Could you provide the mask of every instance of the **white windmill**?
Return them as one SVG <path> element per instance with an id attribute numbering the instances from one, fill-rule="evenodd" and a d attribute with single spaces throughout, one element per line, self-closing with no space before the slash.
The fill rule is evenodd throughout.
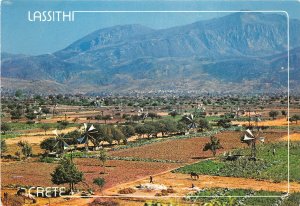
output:
<path id="1" fill-rule="evenodd" d="M 193 129 L 197 128 L 198 124 L 196 123 L 196 119 L 195 119 L 193 114 L 189 114 L 191 115 L 185 117 L 189 122 L 188 127 L 189 129 Z"/>
<path id="2" fill-rule="evenodd" d="M 64 151 L 70 148 L 70 145 L 67 144 L 65 140 L 69 139 L 71 138 L 65 138 L 65 135 L 61 134 L 58 134 L 57 129 L 56 129 L 52 131 L 56 136 L 55 135 L 55 140 L 56 142 L 54 146 L 54 147 L 56 151 L 56 153 L 64 153 Z"/>
<path id="3" fill-rule="evenodd" d="M 85 144 L 86 150 L 88 150 L 88 145 L 90 140 L 95 141 L 96 141 L 95 138 L 95 134 L 98 132 L 94 126 L 92 124 L 88 129 L 88 127 L 87 123 L 84 123 L 84 127 L 83 136 L 77 139 L 78 143 L 83 144 Z"/>
<path id="4" fill-rule="evenodd" d="M 243 142 L 247 143 L 251 148 L 251 156 L 254 158 L 256 158 L 256 142 L 259 141 L 264 143 L 265 139 L 264 137 L 255 136 L 250 129 L 247 129 L 245 132 L 244 137 L 243 135 L 242 142 Z"/>

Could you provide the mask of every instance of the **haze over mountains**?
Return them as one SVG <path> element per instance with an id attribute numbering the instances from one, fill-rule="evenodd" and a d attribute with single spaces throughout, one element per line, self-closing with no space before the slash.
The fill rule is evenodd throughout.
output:
<path id="1" fill-rule="evenodd" d="M 33 56 L 2 54 L 2 87 L 4 91 L 12 91 L 23 86 L 25 90 L 40 93 L 74 93 L 78 92 L 87 93 L 97 93 L 109 91 L 117 93 L 127 92 L 135 90 L 149 91 L 172 90 L 180 92 L 196 91 L 201 92 L 273 92 L 286 90 L 287 84 L 287 26 L 286 17 L 282 15 L 257 13 L 236 13 L 210 20 L 196 22 L 192 24 L 165 29 L 157 30 L 139 25 L 122 25 L 98 30 L 73 43 L 66 48 L 51 54 Z M 300 77 L 299 67 L 300 63 L 300 20 L 290 20 L 290 64 L 291 88 L 296 91 L 300 91 L 299 85 Z"/>

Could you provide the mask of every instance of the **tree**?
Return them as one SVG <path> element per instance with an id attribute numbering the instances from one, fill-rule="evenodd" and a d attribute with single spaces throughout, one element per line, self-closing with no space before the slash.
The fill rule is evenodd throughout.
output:
<path id="1" fill-rule="evenodd" d="M 201 132 L 205 129 L 209 129 L 210 125 L 209 127 L 209 122 L 204 118 L 199 118 L 197 121 L 198 125 L 198 129 L 199 128 Z"/>
<path id="2" fill-rule="evenodd" d="M 286 117 L 287 115 L 287 113 L 284 109 L 283 111 L 282 109 L 281 114 Z"/>
<path id="3" fill-rule="evenodd" d="M 3 153 L 7 152 L 7 148 L 6 141 L 3 139 L 1 139 L 1 153 Z"/>
<path id="4" fill-rule="evenodd" d="M 56 139 L 52 137 L 53 138 L 44 139 L 40 144 L 40 148 L 46 150 L 50 152 L 53 152 L 55 150 L 55 146 L 57 142 L 57 140 Z"/>
<path id="5" fill-rule="evenodd" d="M 150 126 L 148 127 L 152 130 L 149 131 L 151 136 L 152 134 L 155 137 L 157 137 L 160 132 L 164 131 L 165 127 L 164 129 L 165 125 L 160 122 L 162 121 L 157 121 L 155 122 L 148 122 L 145 124 Z"/>
<path id="6" fill-rule="evenodd" d="M 218 126 L 220 126 L 224 128 L 228 128 L 231 127 L 231 120 L 229 119 L 226 118 L 218 120 L 217 125 Z"/>
<path id="7" fill-rule="evenodd" d="M 1 125 L 1 133 L 5 135 L 7 131 L 11 130 L 11 128 L 9 124 L 4 122 L 2 122 Z"/>
<path id="8" fill-rule="evenodd" d="M 42 110 L 42 113 L 46 114 L 46 116 L 50 113 L 50 109 L 46 107 L 42 107 L 41 112 Z"/>
<path id="9" fill-rule="evenodd" d="M 175 110 L 172 111 L 168 114 L 174 118 L 178 115 L 178 114 L 179 113 Z"/>
<path id="10" fill-rule="evenodd" d="M 109 120 L 112 118 L 111 115 L 106 115 L 102 117 L 102 120 L 106 121 L 105 122 L 106 125 L 108 119 Z"/>
<path id="11" fill-rule="evenodd" d="M 145 125 L 139 124 L 135 127 L 135 129 L 136 133 L 141 136 L 143 137 L 145 133 L 146 135 L 146 131 L 147 132 L 145 127 L 143 126 Z"/>
<path id="12" fill-rule="evenodd" d="M 20 98 L 22 96 L 23 92 L 21 90 L 17 90 L 15 93 L 15 97 Z"/>
<path id="13" fill-rule="evenodd" d="M 45 131 L 45 135 L 46 135 L 46 131 L 47 131 L 51 128 L 50 125 L 46 124 L 44 124 L 40 127 Z"/>
<path id="14" fill-rule="evenodd" d="M 26 141 L 19 141 L 17 144 L 21 149 L 22 154 L 26 157 L 24 158 L 26 158 L 30 157 L 32 154 L 32 148 L 28 142 Z"/>
<path id="15" fill-rule="evenodd" d="M 203 151 L 206 151 L 211 150 L 213 154 L 213 156 L 215 156 L 218 149 L 222 149 L 223 148 L 220 143 L 220 140 L 214 136 L 211 136 L 210 138 L 210 142 L 206 143 L 203 149 Z"/>
<path id="16" fill-rule="evenodd" d="M 162 125 L 163 136 L 165 134 L 173 133 L 178 131 L 177 128 L 177 122 L 173 120 L 162 120 L 158 122 Z"/>
<path id="17" fill-rule="evenodd" d="M 300 120 L 300 115 L 296 114 L 294 114 L 290 119 L 291 122 L 296 121 L 296 124 L 298 124 L 298 120 Z"/>
<path id="18" fill-rule="evenodd" d="M 273 118 L 273 119 L 277 118 L 275 117 L 278 116 L 279 112 L 278 114 L 278 111 L 275 111 L 273 110 L 269 112 L 269 116 Z"/>
<path id="19" fill-rule="evenodd" d="M 61 160 L 59 164 L 55 169 L 53 173 L 51 173 L 52 181 L 53 183 L 58 185 L 63 184 L 69 184 L 70 190 L 71 192 L 74 191 L 74 185 L 78 183 L 83 181 L 83 173 L 80 171 L 78 169 L 74 163 L 69 159 L 67 158 L 65 158 Z"/>
<path id="20" fill-rule="evenodd" d="M 104 137 L 104 139 L 103 140 L 107 142 L 111 145 L 112 145 L 113 141 L 112 131 L 112 127 L 110 126 L 107 126 L 103 127 L 103 132 L 102 130 Z"/>
<path id="21" fill-rule="evenodd" d="M 184 123 L 180 121 L 177 123 L 177 131 L 181 132 L 182 133 L 187 131 L 188 129 L 187 125 Z"/>
<path id="22" fill-rule="evenodd" d="M 102 190 L 102 189 L 105 184 L 105 179 L 100 177 L 98 178 L 93 179 L 93 183 L 99 187 L 101 192 Z"/>
<path id="23" fill-rule="evenodd" d="M 78 143 L 77 139 L 82 136 L 81 132 L 77 130 L 73 130 L 75 131 L 68 132 L 67 134 L 63 135 L 64 140 L 67 144 L 71 145 L 72 144 L 76 144 Z"/>
<path id="24" fill-rule="evenodd" d="M 93 134 L 90 135 L 94 138 L 92 138 L 90 139 L 94 145 L 95 147 L 99 147 L 102 141 L 106 141 L 108 139 L 112 139 L 111 134 L 111 129 L 110 131 L 109 126 L 105 125 L 95 125 L 95 126 L 97 133 Z M 109 136 L 111 137 L 108 137 Z"/>
<path id="25" fill-rule="evenodd" d="M 125 138 L 124 134 L 119 130 L 119 128 L 112 127 L 112 136 L 113 140 L 117 141 L 118 143 L 119 145 L 122 139 L 123 141 Z"/>
<path id="26" fill-rule="evenodd" d="M 16 110 L 12 110 L 10 113 L 11 115 L 11 119 L 14 120 L 19 120 L 20 119 L 22 115 L 22 111 L 19 109 L 14 109 Z"/>
<path id="27" fill-rule="evenodd" d="M 135 135 L 135 130 L 133 126 L 129 125 L 124 125 L 126 126 L 121 127 L 121 130 L 125 137 L 125 139 L 123 141 L 124 144 L 127 144 L 128 137 L 129 139 L 130 137 Z"/>
<path id="28" fill-rule="evenodd" d="M 27 119 L 32 120 L 36 118 L 38 116 L 33 112 L 31 112 L 25 115 Z"/>
<path id="29" fill-rule="evenodd" d="M 139 122 L 141 119 L 142 118 L 138 115 L 132 115 L 131 118 L 131 120 L 135 122 Z"/>
<path id="30" fill-rule="evenodd" d="M 60 123 L 59 121 L 58 129 L 60 129 L 61 130 L 66 128 L 69 124 L 69 122 L 67 121 L 61 121 Z"/>
<path id="31" fill-rule="evenodd" d="M 105 172 L 105 164 L 108 159 L 109 156 L 108 155 L 105 149 L 101 149 L 99 155 L 99 159 L 101 163 L 101 166 L 104 170 L 104 174 Z"/>
<path id="32" fill-rule="evenodd" d="M 148 118 L 149 116 L 152 120 L 153 122 L 154 118 L 156 118 L 159 116 L 155 113 L 149 112 L 148 114 Z"/>

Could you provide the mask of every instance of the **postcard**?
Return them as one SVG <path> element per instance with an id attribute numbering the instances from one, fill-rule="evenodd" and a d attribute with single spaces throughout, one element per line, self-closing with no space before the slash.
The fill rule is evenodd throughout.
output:
<path id="1" fill-rule="evenodd" d="M 283 206 L 300 205 L 300 20 L 300 2 L 295 0 L 235 1 L 207 0 L 193 1 L 83 0 L 1 0 L 1 205 L 8 206 L 177 206 L 185 205 L 268 206 Z"/>

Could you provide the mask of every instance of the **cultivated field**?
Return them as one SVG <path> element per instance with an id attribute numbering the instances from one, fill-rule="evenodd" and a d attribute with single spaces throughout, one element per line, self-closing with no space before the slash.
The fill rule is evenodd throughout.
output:
<path id="1" fill-rule="evenodd" d="M 104 107 L 58 105 L 53 112 L 51 106 L 41 106 L 51 109 L 45 118 L 35 117 L 32 121 L 29 113 L 22 114 L 20 119 L 13 119 L 13 110 L 11 106 L 5 107 L 3 121 L 8 124 L 8 129 L 2 134 L 6 147 L 1 160 L 2 192 L 7 192 L 13 197 L 18 187 L 41 186 L 62 186 L 69 187 L 69 183 L 54 184 L 51 177 L 57 167 L 61 165 L 60 159 L 73 157 L 72 162 L 83 175 L 82 180 L 75 184 L 75 195 L 71 198 L 37 198 L 38 203 L 32 204 L 27 200 L 27 205 L 46 205 L 51 201 L 51 205 L 75 205 L 82 206 L 90 204 L 94 201 L 109 201 L 121 205 L 149 205 L 159 202 L 167 204 L 173 202 L 174 205 L 189 205 L 198 200 L 200 205 L 207 200 L 200 199 L 194 200 L 185 197 L 203 192 L 209 194 L 227 188 L 233 193 L 274 194 L 281 195 L 287 192 L 287 144 L 288 138 L 287 127 L 288 123 L 285 113 L 280 113 L 287 108 L 279 104 L 279 100 L 272 100 L 269 108 L 247 105 L 237 118 L 232 112 L 232 106 L 216 105 L 219 100 L 211 98 L 213 103 L 206 106 L 206 112 L 198 108 L 200 103 L 189 103 L 196 100 L 181 100 L 183 106 L 178 111 L 174 112 L 178 106 L 172 107 L 173 100 L 163 100 L 169 105 L 151 106 L 147 107 L 129 106 L 120 107 L 118 103 L 112 103 Z M 291 142 L 290 171 L 290 192 L 300 192 L 299 177 L 296 171 L 300 169 L 297 148 L 300 140 L 299 135 L 300 127 L 296 119 L 291 119 L 290 124 L 290 134 L 289 138 Z M 105 155 L 105 161 L 101 161 L 101 153 L 95 146 L 93 141 L 88 141 L 89 151 L 85 151 L 85 144 L 78 144 L 77 139 L 84 136 L 93 123 L 97 132 L 95 137 L 99 139 L 99 148 Z M 251 156 L 250 146 L 241 140 L 250 128 L 255 137 L 264 137 L 264 141 L 257 141 L 257 161 L 248 160 Z M 42 147 L 41 143 L 53 137 L 54 144 L 62 140 L 66 141 L 74 149 L 66 149 L 62 152 L 49 145 Z M 217 148 L 214 157 L 212 147 L 204 152 L 204 146 L 212 141 L 211 137 L 215 137 L 222 147 Z M 83 198 L 79 196 L 91 190 L 95 196 L 108 196 L 111 198 Z M 241 155 L 244 159 L 236 161 L 224 161 L 226 157 L 236 154 Z M 297 115 L 300 111 L 297 104 L 293 104 L 290 115 Z M 105 182 L 101 188 L 93 182 L 98 178 L 102 178 Z M 30 154 L 26 157 L 25 149 L 20 142 L 28 144 L 30 148 Z M 199 179 L 193 180 L 190 175 L 191 171 L 199 175 Z M 276 117 L 270 116 L 270 111 L 278 111 Z M 53 150 L 57 157 L 50 155 L 49 148 Z M 256 115 L 260 114 L 261 121 L 255 121 Z M 250 107 L 254 108 L 250 113 L 245 109 Z M 58 137 L 53 133 L 53 129 L 57 129 Z M 145 103 L 145 99 L 135 101 Z M 154 180 L 150 184 L 150 175 Z M 65 140 L 63 135 L 70 135 Z M 136 186 L 151 188 L 141 189 Z M 128 187 L 135 191 L 128 192 Z M 87 131 L 83 123 L 87 123 Z M 249 128 L 249 113 L 251 118 Z M 121 189 L 126 192 L 120 194 Z"/>

